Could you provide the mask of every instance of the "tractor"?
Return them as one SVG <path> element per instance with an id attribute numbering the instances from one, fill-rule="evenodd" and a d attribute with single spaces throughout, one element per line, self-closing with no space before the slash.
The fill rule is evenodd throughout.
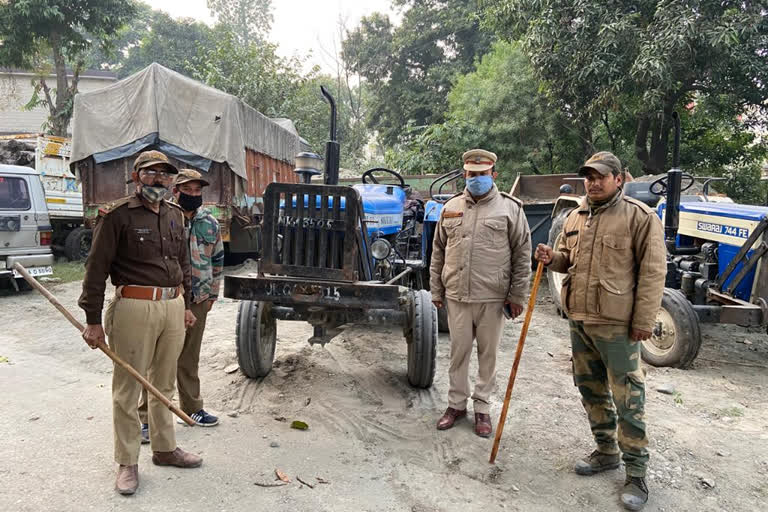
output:
<path id="1" fill-rule="evenodd" d="M 272 183 L 266 188 L 263 199 L 262 246 L 256 274 L 225 276 L 224 296 L 240 300 L 236 331 L 236 348 L 240 368 L 250 378 L 264 377 L 270 372 L 274 358 L 278 320 L 305 321 L 313 325 L 313 334 L 308 340 L 311 345 L 328 343 L 348 325 L 383 326 L 401 326 L 407 345 L 407 381 L 416 388 L 429 388 L 434 379 L 439 316 L 428 290 L 432 235 L 442 204 L 432 200 L 426 203 L 412 196 L 410 188 L 398 172 L 382 168 L 369 169 L 362 176 L 362 183 L 351 186 L 338 186 L 340 144 L 336 140 L 336 108 L 334 99 L 325 88 L 320 88 L 330 106 L 330 139 L 327 143 L 323 174 L 319 169 L 321 158 L 313 153 L 301 153 L 296 158 L 296 168 L 301 184 Z M 313 182 L 312 177 L 323 178 L 321 183 Z"/>
<path id="2" fill-rule="evenodd" d="M 665 175 L 651 182 L 629 182 L 624 185 L 624 193 L 653 207 L 663 222 L 667 259 L 666 281 L 661 304 L 651 338 L 642 344 L 642 358 L 651 365 L 688 368 L 695 359 L 701 346 L 701 323 L 737 324 L 741 326 L 765 326 L 768 320 L 768 258 L 762 258 L 768 251 L 768 207 L 734 204 L 729 198 L 708 195 L 709 183 L 723 178 L 704 178 L 703 194 L 681 195 L 695 183 L 695 177 L 679 169 L 680 121 L 675 112 L 674 123 L 673 167 Z M 568 185 L 564 185 L 552 213 L 552 224 L 548 242 L 553 248 L 558 243 L 566 217 L 582 200 Z M 548 278 L 551 294 L 559 313 L 565 317 L 559 300 L 564 274 L 549 272 Z"/>

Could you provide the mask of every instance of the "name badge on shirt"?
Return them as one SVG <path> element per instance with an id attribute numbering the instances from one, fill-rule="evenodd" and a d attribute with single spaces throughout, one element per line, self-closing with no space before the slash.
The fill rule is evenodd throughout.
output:
<path id="1" fill-rule="evenodd" d="M 443 218 L 456 218 L 463 217 L 463 212 L 459 211 L 444 211 L 443 216 Z"/>

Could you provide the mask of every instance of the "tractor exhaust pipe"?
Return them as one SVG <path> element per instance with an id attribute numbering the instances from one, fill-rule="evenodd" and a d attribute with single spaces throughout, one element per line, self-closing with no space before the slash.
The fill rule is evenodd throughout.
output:
<path id="1" fill-rule="evenodd" d="M 677 237 L 679 226 L 679 209 L 682 190 L 682 176 L 683 172 L 679 169 L 680 163 L 680 139 L 681 133 L 680 118 L 677 112 L 672 113 L 674 125 L 674 136 L 672 168 L 667 172 L 667 190 L 665 220 L 665 244 L 667 249 L 670 254 L 679 255 L 690 255 L 699 253 L 699 248 L 695 247 L 677 247 Z"/>
<path id="2" fill-rule="evenodd" d="M 329 141 L 326 143 L 325 164 L 325 176 L 324 183 L 327 185 L 337 185 L 339 177 L 340 146 L 337 140 L 337 112 L 336 103 L 333 97 L 325 87 L 321 85 L 321 92 L 330 105 L 331 109 Z"/>

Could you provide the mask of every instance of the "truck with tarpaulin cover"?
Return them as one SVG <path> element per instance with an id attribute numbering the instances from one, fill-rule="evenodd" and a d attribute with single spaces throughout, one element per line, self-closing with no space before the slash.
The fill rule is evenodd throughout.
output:
<path id="1" fill-rule="evenodd" d="M 274 182 L 296 183 L 299 177 L 293 172 L 295 155 L 308 148 L 288 119 L 270 119 L 235 97 L 153 63 L 146 68 L 122 80 L 98 90 L 76 95 L 74 105 L 71 168 L 82 184 L 85 229 L 81 232 L 83 257 L 90 246 L 91 229 L 101 206 L 134 192 L 131 175 L 135 158 L 142 151 L 153 149 L 163 151 L 177 167 L 199 170 L 211 184 L 204 192 L 204 205 L 219 220 L 227 253 L 254 255 L 261 251 L 261 235 L 258 226 L 263 213 L 263 194 L 267 185 Z"/>

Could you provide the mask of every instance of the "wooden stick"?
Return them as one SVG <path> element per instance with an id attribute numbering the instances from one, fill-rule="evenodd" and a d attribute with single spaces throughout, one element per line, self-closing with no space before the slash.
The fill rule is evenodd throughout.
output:
<path id="1" fill-rule="evenodd" d="M 124 361 L 102 342 L 97 347 L 113 361 L 124 369 L 137 380 L 140 382 L 145 389 L 159 400 L 172 412 L 190 426 L 195 426 L 195 421 L 175 405 L 130 365 Z M 16 262 L 14 267 L 22 276 L 26 281 L 48 299 L 51 304 L 62 313 L 75 328 L 82 333 L 85 328 L 54 296 L 33 277 L 26 270 L 20 263 Z"/>
<path id="2" fill-rule="evenodd" d="M 523 326 L 521 330 L 514 361 L 510 374 L 507 388 L 502 410 L 497 427 L 493 446 L 489 462 L 494 463 L 499 449 L 499 445 L 508 411 L 509 403 L 515 380 L 523 349 L 525 340 L 535 304 L 536 297 L 543 269 L 543 263 L 539 262 L 537 268 Z"/>

